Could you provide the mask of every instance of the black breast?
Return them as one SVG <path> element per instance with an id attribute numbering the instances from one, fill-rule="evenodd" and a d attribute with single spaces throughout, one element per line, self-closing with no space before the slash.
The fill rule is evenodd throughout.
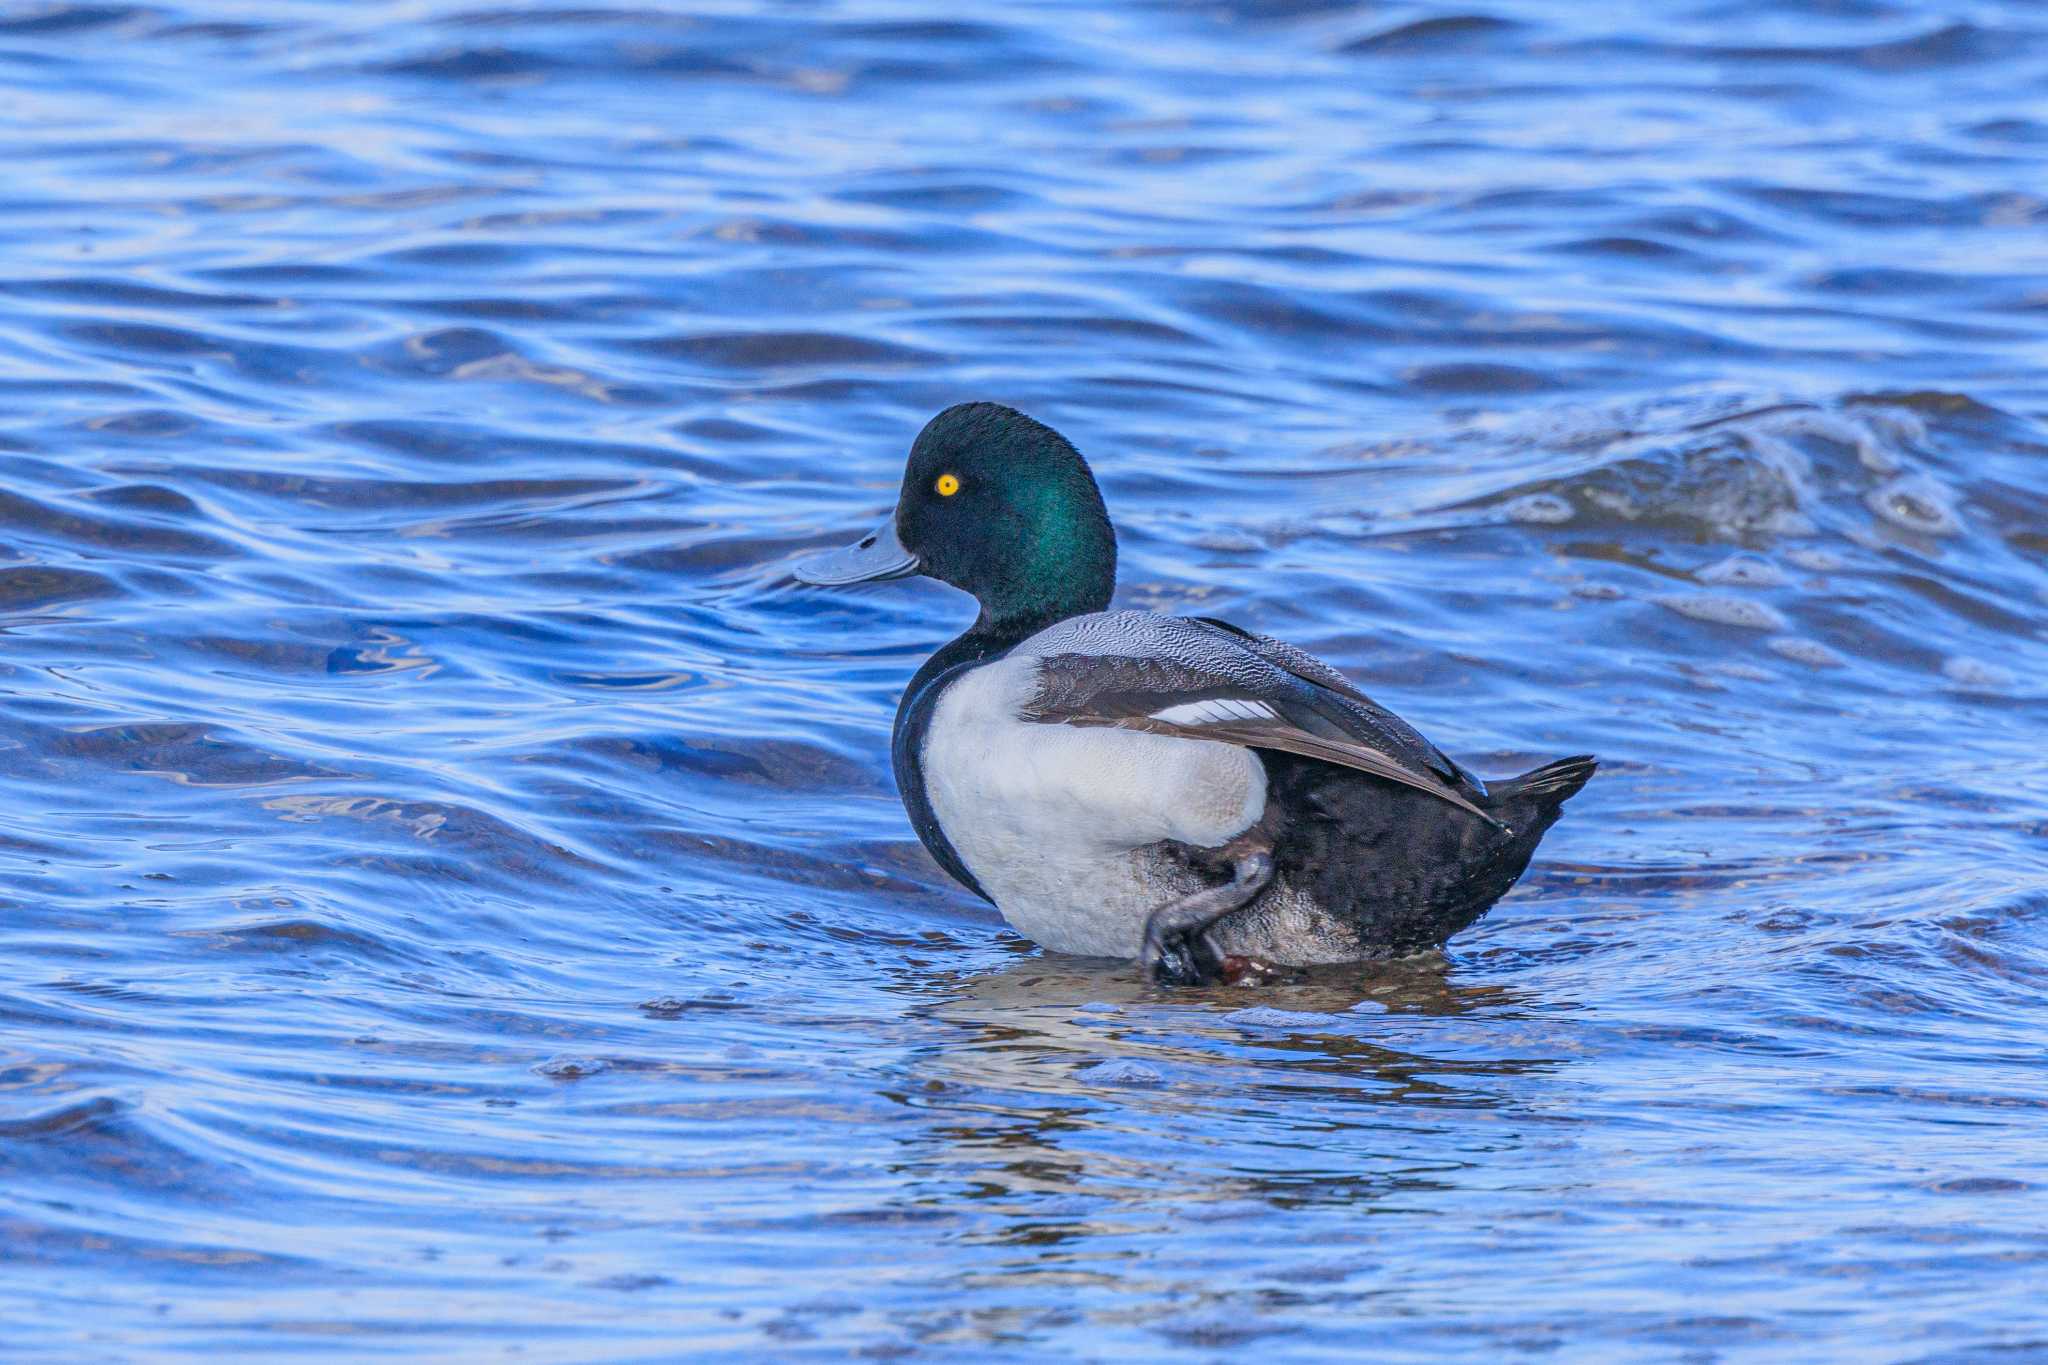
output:
<path id="1" fill-rule="evenodd" d="M 946 687 L 986 659 L 986 654 L 961 648 L 972 636 L 964 636 L 933 656 L 919 671 L 903 694 L 894 726 L 891 747 L 892 767 L 900 798 L 921 842 L 945 871 L 985 901 L 994 902 L 967 869 L 944 832 L 932 808 L 923 773 L 922 758 L 924 743 L 935 708 Z"/>

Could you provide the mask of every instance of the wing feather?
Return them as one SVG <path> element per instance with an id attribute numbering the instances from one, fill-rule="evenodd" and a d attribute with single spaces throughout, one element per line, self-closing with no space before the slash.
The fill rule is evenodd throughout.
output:
<path id="1" fill-rule="evenodd" d="M 1433 774 L 1414 772 L 1387 755 L 1357 742 L 1317 735 L 1281 720 L 1266 724 L 1248 721 L 1221 721 L 1184 725 L 1152 719 L 1148 722 L 1068 720 L 1076 724 L 1112 724 L 1153 733 L 1220 742 L 1290 753 L 1369 773 L 1442 799 L 1494 825 L 1499 822 Z"/>
<path id="2" fill-rule="evenodd" d="M 1242 640 L 1254 652 L 1271 663 L 1313 685 L 1327 690 L 1365 710 L 1376 727 L 1385 729 L 1418 753 L 1425 765 L 1445 779 L 1452 786 L 1483 794 L 1486 787 L 1477 777 L 1452 760 L 1399 716 L 1377 704 L 1346 676 L 1321 659 L 1292 644 L 1267 635 L 1249 631 L 1217 618 L 1191 618 Z"/>
<path id="3" fill-rule="evenodd" d="M 1404 721 L 1379 706 L 1329 665 L 1292 646 L 1204 619 L 1127 612 L 1082 619 L 1048 633 L 1037 653 L 1040 667 L 1038 692 L 1021 712 L 1026 720 L 1087 726 L 1110 726 L 1290 753 L 1360 771 L 1427 793 L 1494 825 L 1500 823 L 1476 804 L 1486 790 Z"/>

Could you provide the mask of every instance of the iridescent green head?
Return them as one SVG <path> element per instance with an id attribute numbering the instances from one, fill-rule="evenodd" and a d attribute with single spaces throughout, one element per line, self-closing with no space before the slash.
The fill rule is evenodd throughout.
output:
<path id="1" fill-rule="evenodd" d="M 1066 617 L 1105 609 L 1114 590 L 1116 557 L 1114 534 L 1097 484 L 1078 451 L 1057 432 L 1011 408 L 984 402 L 951 406 L 930 421 L 914 442 L 892 519 L 854 547 L 799 564 L 797 575 L 813 583 L 845 583 L 923 573 L 972 593 L 982 605 L 982 626 L 1006 632 L 1035 628 Z"/>

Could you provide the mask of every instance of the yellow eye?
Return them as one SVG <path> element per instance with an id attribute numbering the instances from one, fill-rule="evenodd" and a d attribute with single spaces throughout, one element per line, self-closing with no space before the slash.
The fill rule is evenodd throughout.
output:
<path id="1" fill-rule="evenodd" d="M 934 485 L 936 492 L 943 497 L 951 497 L 959 491 L 961 484 L 957 476 L 949 472 L 939 476 Z"/>

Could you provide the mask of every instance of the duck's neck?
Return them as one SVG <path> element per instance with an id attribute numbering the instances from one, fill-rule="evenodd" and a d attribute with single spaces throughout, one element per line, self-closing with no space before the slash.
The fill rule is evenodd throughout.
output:
<path id="1" fill-rule="evenodd" d="M 1000 556 L 1001 571 L 982 574 L 962 585 L 973 591 L 981 608 L 971 633 L 1006 639 L 1012 645 L 1058 621 L 1106 609 L 1112 597 L 1116 583 L 1117 551 L 1115 535 L 1100 493 L 1083 467 L 1076 466 L 1077 480 L 1050 482 L 1016 494 L 1017 531 L 1008 538 L 1009 550 Z"/>
<path id="2" fill-rule="evenodd" d="M 1115 588 L 1115 544 L 1106 535 L 1081 564 L 1059 563 L 1053 572 L 1018 575 L 998 591 L 979 594 L 980 614 L 968 630 L 933 654 L 914 676 L 902 695 L 897 716 L 899 730 L 917 698 L 937 679 L 958 666 L 998 658 L 1029 637 L 1065 619 L 1107 609 Z"/>
<path id="3" fill-rule="evenodd" d="M 935 680 L 960 665 L 979 663 L 1002 656 L 1024 640 L 1059 621 L 1107 607 L 1109 595 L 1106 591 L 1098 602 L 1070 609 L 1064 605 L 1043 611 L 1016 613 L 996 617 L 985 607 L 971 628 L 934 653 L 922 666 L 905 689 L 899 705 L 899 725 L 916 698 Z"/>
<path id="4" fill-rule="evenodd" d="M 1085 525 L 1078 530 L 1097 533 L 1040 538 L 1041 553 L 996 584 L 976 592 L 980 611 L 972 627 L 929 659 L 906 693 L 913 696 L 923 685 L 956 664 L 998 657 L 1033 635 L 1061 621 L 1107 609 L 1115 590 L 1116 548 L 1105 516 L 1095 525 Z"/>

